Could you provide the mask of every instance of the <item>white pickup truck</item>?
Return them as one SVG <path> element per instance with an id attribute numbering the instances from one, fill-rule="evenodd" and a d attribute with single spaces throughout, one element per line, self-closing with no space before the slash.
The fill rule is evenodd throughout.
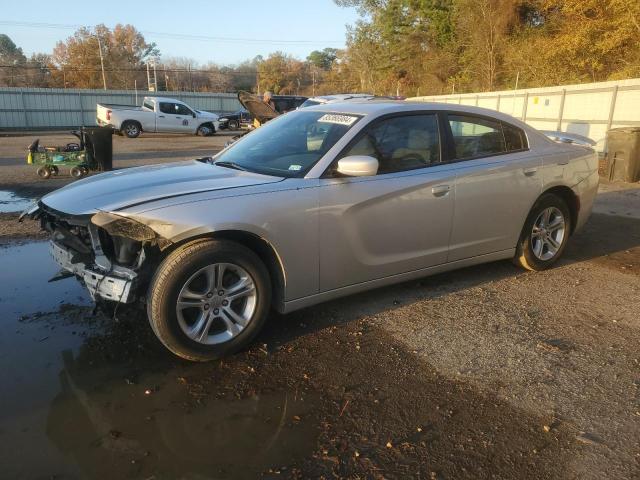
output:
<path id="1" fill-rule="evenodd" d="M 141 107 L 127 105 L 107 104 L 97 104 L 97 112 L 96 123 L 101 126 L 111 126 L 131 139 L 139 136 L 141 132 L 174 133 L 186 133 L 207 136 L 214 134 L 219 128 L 219 116 L 213 113 L 194 109 L 185 103 L 175 99 L 150 97 L 145 97 Z"/>

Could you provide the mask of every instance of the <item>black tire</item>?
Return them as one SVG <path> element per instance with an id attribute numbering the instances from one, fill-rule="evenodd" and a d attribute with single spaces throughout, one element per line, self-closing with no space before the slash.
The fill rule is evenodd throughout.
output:
<path id="1" fill-rule="evenodd" d="M 196 135 L 203 136 L 210 136 L 214 134 L 215 132 L 215 126 L 210 123 L 206 123 L 199 126 L 196 132 Z"/>
<path id="2" fill-rule="evenodd" d="M 82 177 L 83 175 L 83 171 L 81 167 L 79 167 L 75 166 L 70 169 L 70 175 L 74 178 L 78 179 Z"/>
<path id="3" fill-rule="evenodd" d="M 142 130 L 141 125 L 136 121 L 125 121 L 121 126 L 121 130 L 122 134 L 129 138 L 137 138 L 140 134 Z"/>
<path id="4" fill-rule="evenodd" d="M 545 193 L 536 202 L 532 208 L 524 224 L 517 247 L 514 259 L 514 263 L 528 270 L 537 271 L 541 271 L 550 268 L 561 256 L 566 246 L 570 236 L 572 220 L 570 211 L 565 201 L 560 197 L 551 193 Z M 539 240 L 540 236 L 546 233 L 547 238 L 555 233 L 548 233 L 546 229 L 543 229 L 543 233 L 534 234 L 534 227 L 537 221 L 547 209 L 556 209 L 561 213 L 564 223 L 563 232 L 561 241 L 554 240 L 555 244 L 559 245 L 551 257 L 547 259 L 543 258 L 544 246 L 537 256 L 535 246 Z M 550 250 L 547 250 L 546 255 L 551 254 Z"/>
<path id="5" fill-rule="evenodd" d="M 175 355 L 191 361 L 207 361 L 222 357 L 242 349 L 251 342 L 263 326 L 269 312 L 271 300 L 271 286 L 269 274 L 264 264 L 253 251 L 237 243 L 223 240 L 200 240 L 183 246 L 175 250 L 164 259 L 155 273 L 149 287 L 147 309 L 148 316 L 152 329 L 160 341 Z M 196 272 L 205 267 L 217 263 L 231 263 L 239 266 L 249 274 L 254 282 L 256 294 L 255 310 L 244 329 L 230 340 L 221 343 L 206 345 L 189 338 L 179 325 L 176 307 L 180 292 L 183 287 Z"/>
<path id="6" fill-rule="evenodd" d="M 47 179 L 51 177 L 51 170 L 46 166 L 42 166 L 37 169 L 37 175 L 43 179 Z"/>
<path id="7" fill-rule="evenodd" d="M 228 122 L 228 129 L 232 130 L 236 130 L 239 128 L 239 124 L 238 121 L 232 120 Z"/>

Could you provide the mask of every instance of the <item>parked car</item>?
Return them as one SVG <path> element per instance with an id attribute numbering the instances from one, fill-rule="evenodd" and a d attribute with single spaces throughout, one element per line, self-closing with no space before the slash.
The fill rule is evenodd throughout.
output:
<path id="1" fill-rule="evenodd" d="M 220 124 L 219 128 L 224 129 L 235 130 L 244 127 L 248 127 L 253 123 L 254 117 L 245 107 L 232 114 L 223 116 L 219 120 Z M 272 100 L 275 106 L 275 111 L 280 114 L 299 108 L 307 99 L 307 97 L 300 96 L 278 95 L 273 95 Z M 262 97 L 244 92 L 247 96 L 251 96 L 260 101 Z"/>
<path id="2" fill-rule="evenodd" d="M 371 94 L 354 93 L 352 94 L 337 94 L 320 96 L 316 96 L 308 98 L 305 102 L 300 105 L 300 108 L 305 108 L 311 106 L 313 106 L 330 103 L 335 103 L 347 101 L 352 100 L 367 100 L 375 98 L 375 96 Z"/>
<path id="3" fill-rule="evenodd" d="M 275 110 L 280 114 L 288 112 L 296 109 L 306 101 L 308 97 L 295 95 L 273 95 L 272 100 L 275 105 Z"/>
<path id="4" fill-rule="evenodd" d="M 392 96 L 377 96 L 372 94 L 360 93 L 349 93 L 345 94 L 336 94 L 312 97 L 307 99 L 299 108 L 304 108 L 317 105 L 330 103 L 334 103 L 357 100 L 359 101 L 364 100 L 404 100 L 406 97 Z"/>
<path id="5" fill-rule="evenodd" d="M 246 127 L 253 123 L 253 117 L 247 110 L 243 108 L 233 113 L 219 118 L 219 130 L 227 129 L 232 130 L 236 130 L 242 127 Z"/>
<path id="6" fill-rule="evenodd" d="M 219 117 L 214 113 L 196 110 L 187 104 L 178 100 L 167 98 L 145 97 L 141 107 L 111 104 L 97 104 L 97 114 L 96 121 L 98 125 L 103 126 L 109 125 L 130 138 L 137 138 L 141 132 L 160 133 L 186 133 L 207 136 L 214 134 L 219 127 Z"/>
<path id="7" fill-rule="evenodd" d="M 485 262 L 510 259 L 528 270 L 546 270 L 560 258 L 571 235 L 586 223 L 598 188 L 597 155 L 591 148 L 554 142 L 533 128 L 505 114 L 481 108 L 451 104 L 367 101 L 324 105 L 297 110 L 271 120 L 213 158 L 119 170 L 84 179 L 47 195 L 24 214 L 38 217 L 51 235 L 51 253 L 58 264 L 82 280 L 94 298 L 124 303 L 144 300 L 152 329 L 165 346 L 175 354 L 191 360 L 209 360 L 245 347 L 263 326 L 271 308 L 284 313 L 349 294 Z"/>

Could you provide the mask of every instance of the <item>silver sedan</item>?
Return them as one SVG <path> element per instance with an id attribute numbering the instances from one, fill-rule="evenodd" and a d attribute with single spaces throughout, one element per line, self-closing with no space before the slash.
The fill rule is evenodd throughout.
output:
<path id="1" fill-rule="evenodd" d="M 288 113 L 266 124 L 212 158 L 114 171 L 79 181 L 46 196 L 27 213 L 39 217 L 51 236 L 51 252 L 56 261 L 79 278 L 96 300 L 127 303 L 145 301 L 152 329 L 169 350 L 189 360 L 210 360 L 247 346 L 264 324 L 271 308 L 284 313 L 345 295 L 479 263 L 510 259 L 529 270 L 545 270 L 559 259 L 570 237 L 587 221 L 598 186 L 597 157 L 591 148 L 550 141 L 546 136 L 510 116 L 479 108 L 442 104 L 367 101 L 317 106 Z"/>

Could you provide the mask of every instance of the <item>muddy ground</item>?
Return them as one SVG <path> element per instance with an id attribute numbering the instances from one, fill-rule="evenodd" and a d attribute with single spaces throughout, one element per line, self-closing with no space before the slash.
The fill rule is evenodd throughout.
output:
<path id="1" fill-rule="evenodd" d="M 557 268 L 541 273 L 527 273 L 504 261 L 482 265 L 349 297 L 283 316 L 274 315 L 251 349 L 219 362 L 193 365 L 171 357 L 154 338 L 141 310 L 126 307 L 110 313 L 94 312 L 86 292 L 72 279 L 47 284 L 56 269 L 34 224 L 15 225 L 15 212 L 0 215 L 0 478 L 137 478 L 143 479 L 304 478 L 364 478 L 633 479 L 640 475 L 640 185 L 603 184 L 591 221 L 571 242 Z M 0 189 L 13 195 L 0 198 L 5 211 L 70 179 L 36 180 L 21 166 L 4 163 L 0 137 Z M 134 162 L 123 158 L 117 166 L 125 167 Z"/>

